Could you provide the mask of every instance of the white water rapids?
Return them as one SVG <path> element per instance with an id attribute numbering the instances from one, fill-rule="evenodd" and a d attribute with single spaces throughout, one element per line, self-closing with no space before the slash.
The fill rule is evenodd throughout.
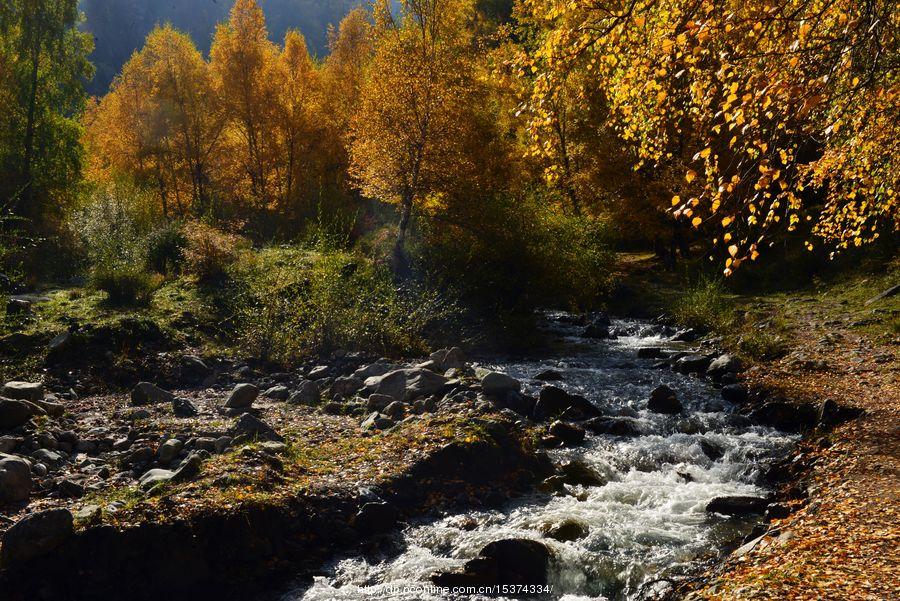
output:
<path id="1" fill-rule="evenodd" d="M 567 601 L 639 599 L 645 582 L 684 572 L 703 558 L 714 557 L 724 542 L 749 529 L 750 524 L 707 514 L 704 506 L 715 497 L 727 495 L 765 495 L 767 491 L 755 484 L 766 464 L 784 455 L 797 438 L 768 428 L 752 426 L 736 414 L 708 381 L 653 367 L 659 360 L 636 358 L 639 347 L 684 348 L 659 335 L 660 328 L 636 321 L 615 321 L 612 328 L 621 335 L 613 341 L 588 341 L 577 336 L 580 328 L 553 321 L 552 332 L 558 339 L 551 356 L 535 360 L 493 363 L 490 367 L 506 372 L 524 382 L 528 393 L 536 393 L 541 384 L 531 378 L 545 369 L 555 369 L 565 376 L 556 385 L 587 397 L 607 414 L 638 417 L 647 435 L 630 438 L 590 434 L 583 446 L 549 452 L 556 463 L 578 457 L 609 480 L 601 487 L 571 487 L 574 495 L 556 496 L 537 494 L 516 500 L 502 510 L 468 513 L 413 524 L 400 534 L 399 554 L 375 558 L 345 556 L 324 567 L 320 576 L 283 594 L 283 601 L 319 601 L 385 599 L 408 601 L 446 601 L 450 598 L 422 591 L 434 572 L 458 569 L 491 541 L 512 538 L 530 538 L 542 541 L 552 552 L 549 580 L 553 592 L 535 598 Z M 654 414 L 645 410 L 650 392 L 660 384 L 669 384 L 685 407 L 679 416 Z M 568 543 L 545 538 L 547 528 L 573 519 L 589 529 L 587 537 Z M 724 458 L 712 462 L 699 447 L 702 438 L 724 449 Z"/>

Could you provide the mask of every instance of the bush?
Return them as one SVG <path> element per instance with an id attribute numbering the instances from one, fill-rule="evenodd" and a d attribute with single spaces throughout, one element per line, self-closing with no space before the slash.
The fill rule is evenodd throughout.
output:
<path id="1" fill-rule="evenodd" d="M 522 198 L 503 196 L 487 199 L 479 203 L 461 203 L 447 212 L 445 220 L 426 220 L 421 242 L 416 253 L 427 280 L 437 289 L 457 288 L 467 305 L 499 317 L 531 314 L 536 308 L 593 309 L 604 302 L 611 288 L 612 255 L 609 251 L 611 238 L 604 220 L 567 215 L 553 198 L 533 194 Z"/>
<path id="2" fill-rule="evenodd" d="M 680 324 L 705 332 L 724 332 L 733 324 L 734 318 L 733 305 L 727 297 L 723 283 L 719 280 L 702 277 L 696 285 L 688 289 L 676 302 L 672 310 L 672 314 Z"/>
<path id="3" fill-rule="evenodd" d="M 243 346 L 262 358 L 276 360 L 287 366 L 308 355 L 326 353 L 339 349 L 393 355 L 427 352 L 429 337 L 456 314 L 454 307 L 434 292 L 427 292 L 413 286 L 395 287 L 389 270 L 360 255 L 344 251 L 325 253 L 311 252 L 294 247 L 266 249 L 242 262 L 233 272 L 236 288 L 231 296 L 235 305 L 232 311 L 236 316 L 236 330 Z"/>
<path id="4" fill-rule="evenodd" d="M 172 222 L 156 229 L 147 238 L 147 264 L 149 269 L 163 275 L 178 272 L 184 262 L 187 240 L 182 231 L 181 224 Z"/>
<path id="5" fill-rule="evenodd" d="M 248 246 L 246 240 L 239 236 L 224 232 L 208 224 L 198 221 L 190 221 L 181 229 L 187 244 L 184 253 L 184 259 L 186 271 L 194 275 L 201 283 L 210 283 L 223 279 L 227 274 L 228 269 L 238 261 L 242 250 Z"/>
<path id="6" fill-rule="evenodd" d="M 105 266 L 94 269 L 91 275 L 91 283 L 93 287 L 107 293 L 109 303 L 118 306 L 145 304 L 149 302 L 153 293 L 158 287 L 160 283 L 160 276 L 154 276 L 139 268 L 128 266 Z"/>

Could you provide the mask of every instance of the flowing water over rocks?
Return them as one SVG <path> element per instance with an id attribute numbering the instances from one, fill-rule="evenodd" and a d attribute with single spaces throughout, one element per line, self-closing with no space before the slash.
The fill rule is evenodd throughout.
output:
<path id="1" fill-rule="evenodd" d="M 312 601 L 364 599 L 436 600 L 455 598 L 427 589 L 434 573 L 458 570 L 489 543 L 504 539 L 539 539 L 551 552 L 548 582 L 553 592 L 535 598 L 571 601 L 591 599 L 638 599 L 653 589 L 652 583 L 684 572 L 720 552 L 721 547 L 749 531 L 753 522 L 706 513 L 706 505 L 715 498 L 726 496 L 764 496 L 769 492 L 759 484 L 761 474 L 771 462 L 784 456 L 798 438 L 772 429 L 750 425 L 708 380 L 681 374 L 659 366 L 659 358 L 638 358 L 639 349 L 661 348 L 663 354 L 687 349 L 683 343 L 671 342 L 658 326 L 632 321 L 614 321 L 611 329 L 618 337 L 607 341 L 581 338 L 582 327 L 568 323 L 563 315 L 551 315 L 548 326 L 555 340 L 552 351 L 540 359 L 503 361 L 484 365 L 524 381 L 526 391 L 535 395 L 544 383 L 533 378 L 550 369 L 563 377 L 552 384 L 587 398 L 605 414 L 636 419 L 642 436 L 588 435 L 582 446 L 549 451 L 554 462 L 581 461 L 601 476 L 599 486 L 567 486 L 565 494 L 536 494 L 513 501 L 501 510 L 462 513 L 411 525 L 397 535 L 391 550 L 377 556 L 340 558 L 326 567 L 311 585 L 307 582 L 282 595 L 283 601 Z M 673 415 L 649 412 L 646 405 L 652 391 L 662 384 L 669 386 L 683 405 L 683 412 Z M 640 356 L 652 356 L 660 353 L 644 351 Z"/>

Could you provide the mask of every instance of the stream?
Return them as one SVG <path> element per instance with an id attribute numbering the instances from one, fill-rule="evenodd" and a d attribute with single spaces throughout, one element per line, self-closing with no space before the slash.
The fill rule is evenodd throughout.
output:
<path id="1" fill-rule="evenodd" d="M 785 455 L 798 438 L 769 428 L 749 425 L 707 380 L 655 367 L 659 359 L 638 359 L 637 352 L 640 347 L 658 347 L 673 351 L 686 350 L 685 344 L 671 342 L 659 326 L 632 320 L 614 320 L 612 330 L 620 336 L 612 340 L 588 340 L 578 336 L 582 328 L 566 323 L 561 314 L 550 314 L 546 326 L 553 341 L 550 351 L 540 358 L 499 361 L 482 364 L 520 379 L 532 395 L 543 385 L 532 378 L 546 368 L 562 372 L 564 380 L 551 383 L 588 399 L 607 414 L 638 418 L 645 435 L 632 438 L 589 434 L 583 446 L 549 451 L 555 463 L 579 458 L 608 480 L 602 487 L 571 487 L 572 495 L 558 496 L 537 493 L 511 502 L 501 510 L 469 512 L 412 524 L 397 535 L 399 552 L 383 557 L 344 556 L 323 567 L 319 576 L 280 594 L 281 601 L 315 601 L 377 599 L 425 601 L 454 599 L 426 589 L 432 573 L 457 569 L 489 543 L 502 539 L 521 538 L 540 540 L 552 551 L 548 580 L 553 592 L 535 598 L 568 601 L 642 599 L 659 579 L 688 572 L 700 562 L 717 557 L 722 547 L 749 531 L 755 522 L 707 514 L 704 507 L 715 497 L 730 495 L 764 495 L 769 492 L 756 483 L 768 464 Z M 651 413 L 645 408 L 651 391 L 662 383 L 673 388 L 684 405 L 683 414 L 674 416 Z M 573 519 L 589 531 L 585 537 L 567 543 L 545 537 L 546 530 Z M 713 462 L 700 447 L 702 439 L 724 450 L 723 458 Z"/>

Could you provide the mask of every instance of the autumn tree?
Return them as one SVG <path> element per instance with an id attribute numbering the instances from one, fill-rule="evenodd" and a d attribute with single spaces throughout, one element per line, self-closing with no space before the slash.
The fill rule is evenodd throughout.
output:
<path id="1" fill-rule="evenodd" d="M 74 0 L 5 0 L 0 16 L 0 100 L 3 104 L 0 116 L 0 167 L 6 175 L 0 187 L 0 198 L 10 202 L 15 213 L 34 219 L 55 208 L 79 179 L 82 159 L 78 119 L 85 103 L 83 83 L 93 72 L 87 57 L 93 48 L 90 37 L 78 31 L 78 2 Z"/>
<path id="2" fill-rule="evenodd" d="M 351 172 L 364 194 L 400 205 L 397 250 L 402 250 L 414 206 L 440 202 L 442 194 L 473 171 L 478 158 L 470 152 L 472 107 L 477 105 L 470 34 L 467 27 L 473 15 L 473 4 L 465 0 L 405 0 L 400 16 L 393 16 L 387 2 L 378 2 L 375 8 L 375 52 L 363 86 L 361 106 L 352 126 Z"/>
<path id="3" fill-rule="evenodd" d="M 234 177 L 236 184 L 248 179 L 249 187 L 248 194 L 258 207 L 267 207 L 272 200 L 275 159 L 274 118 L 273 109 L 276 93 L 273 77 L 278 54 L 276 46 L 269 41 L 263 12 L 255 0 L 237 0 L 232 8 L 229 21 L 217 28 L 211 50 L 211 68 L 217 92 L 228 120 L 228 140 L 242 158 L 237 163 Z"/>
<path id="4" fill-rule="evenodd" d="M 167 213 L 202 215 L 214 210 L 213 177 L 219 169 L 219 144 L 223 121 L 207 64 L 188 37 L 168 25 L 155 30 L 148 36 L 144 48 L 134 55 L 114 82 L 110 92 L 89 115 L 87 136 L 92 158 L 92 172 L 95 177 L 110 177 L 123 173 L 135 177 L 139 182 L 150 183 L 157 189 L 163 211 Z"/>
<path id="5" fill-rule="evenodd" d="M 726 250 L 726 273 L 760 253 L 763 243 L 777 231 L 792 231 L 808 221 L 816 235 L 839 248 L 874 241 L 884 228 L 895 231 L 900 227 L 897 193 L 898 96 L 897 41 L 898 14 L 892 2 L 793 0 L 733 4 L 704 0 L 631 0 L 616 2 L 522 0 L 518 10 L 543 28 L 539 44 L 525 51 L 518 64 L 520 76 L 534 78 L 529 105 L 537 128 L 561 85 L 574 73 L 592 82 L 609 104 L 608 118 L 596 125 L 612 127 L 637 156 L 638 168 L 681 173 L 670 182 L 672 212 L 698 228 L 720 230 L 712 235 Z"/>

